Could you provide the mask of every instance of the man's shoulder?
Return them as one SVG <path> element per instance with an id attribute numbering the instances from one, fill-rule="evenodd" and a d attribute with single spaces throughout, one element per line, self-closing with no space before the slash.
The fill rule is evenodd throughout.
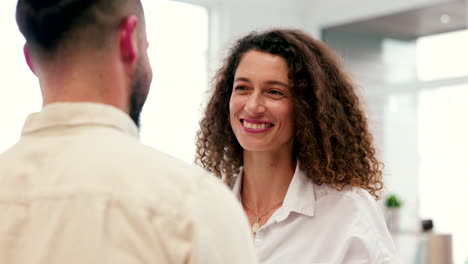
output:
<path id="1" fill-rule="evenodd" d="M 214 176 L 208 173 L 200 168 L 158 150 L 135 141 L 132 143 L 127 142 L 113 149 L 102 149 L 103 153 L 101 158 L 102 163 L 90 159 L 86 163 L 92 164 L 93 170 L 103 172 L 99 174 L 105 175 L 111 173 L 110 177 L 114 177 L 118 184 L 122 184 L 127 187 L 131 192 L 131 188 L 135 188 L 135 192 L 163 193 L 168 196 L 187 196 L 202 184 L 207 181 L 216 180 Z"/>
<path id="2" fill-rule="evenodd" d="M 153 230 L 165 241 L 174 241 L 178 239 L 183 242 L 192 241 L 196 260 L 200 263 L 254 263 L 255 253 L 247 221 L 240 205 L 227 186 L 214 176 L 197 167 L 140 143 L 136 140 L 119 138 L 107 139 L 103 141 L 73 140 L 72 144 L 60 145 L 60 150 L 35 157 L 35 162 L 25 162 L 24 148 L 15 155 L 12 151 L 9 157 L 17 163 L 11 166 L 8 182 L 19 188 L 18 192 L 31 194 L 42 193 L 50 202 L 51 195 L 65 199 L 75 199 L 99 202 L 103 200 L 117 214 L 125 213 L 151 229 L 143 231 L 149 233 Z M 18 164 L 30 164 L 26 176 Z M 8 192 L 15 197 L 20 195 L 8 186 Z M 7 190 L 7 186 L 1 186 L 0 192 Z M 32 195 L 31 199 L 42 199 Z M 43 169 L 46 162 L 48 170 Z M 59 145 L 55 140 L 54 147 Z M 227 237 L 230 243 L 225 243 Z M 5 176 L 0 174 L 0 179 Z"/>
<path id="3" fill-rule="evenodd" d="M 19 181 L 20 176 L 36 188 L 42 188 L 48 190 L 66 188 L 75 190 L 79 192 L 110 192 L 118 196 L 132 197 L 148 201 L 166 200 L 176 203 L 204 193 L 218 193 L 222 199 L 228 191 L 226 186 L 216 177 L 196 166 L 185 162 L 151 147 L 144 145 L 136 138 L 120 133 L 103 129 L 98 130 L 94 129 L 78 135 L 53 137 L 37 140 L 21 140 L 4 155 L 0 155 L 0 171 L 4 172 L 2 177 L 6 177 L 13 182 Z"/>
<path id="4" fill-rule="evenodd" d="M 169 199 L 174 196 L 174 201 L 188 195 L 201 184 L 204 178 L 213 179 L 213 176 L 199 168 L 139 142 L 137 138 L 131 137 L 122 133 L 106 130 L 90 130 L 85 133 L 47 138 L 38 140 L 22 140 L 8 151 L 0 156 L 0 171 L 8 172 L 8 178 L 14 179 L 21 173 L 32 182 L 41 177 L 40 185 L 48 189 L 55 189 L 67 185 L 78 191 L 96 191 L 111 192 L 115 194 L 136 197 L 153 197 L 158 199 L 164 195 Z"/>
<path id="5" fill-rule="evenodd" d="M 200 175 L 204 173 L 202 170 L 194 166 L 163 152 L 142 143 L 137 139 L 123 134 L 111 133 L 97 136 L 89 135 L 82 136 L 69 146 L 64 152 L 82 162 L 90 164 L 94 168 L 99 168 L 106 169 L 110 168 L 117 169 L 123 173 L 128 173 L 130 169 L 141 174 L 158 172 L 159 173 L 174 173 L 196 175 Z"/>

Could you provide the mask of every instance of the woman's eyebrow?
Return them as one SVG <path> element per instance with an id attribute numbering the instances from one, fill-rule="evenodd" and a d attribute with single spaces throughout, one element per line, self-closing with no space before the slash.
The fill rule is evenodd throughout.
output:
<path id="1" fill-rule="evenodd" d="M 270 81 L 266 81 L 265 84 L 272 85 L 278 85 L 286 87 L 284 88 L 289 88 L 289 85 L 281 81 L 271 80 Z M 238 77 L 233 81 L 235 82 L 242 81 L 247 82 L 251 82 L 248 78 L 244 77 Z"/>
<path id="2" fill-rule="evenodd" d="M 286 87 L 284 88 L 289 88 L 289 85 L 281 81 L 276 81 L 273 80 L 265 82 L 266 84 L 273 85 L 278 85 Z"/>
<path id="3" fill-rule="evenodd" d="M 250 80 L 248 78 L 244 77 L 238 77 L 233 81 L 235 82 L 239 81 L 250 82 Z"/>

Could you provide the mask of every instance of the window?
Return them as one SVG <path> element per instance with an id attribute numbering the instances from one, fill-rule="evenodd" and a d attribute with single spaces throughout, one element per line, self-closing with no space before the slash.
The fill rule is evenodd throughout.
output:
<path id="1" fill-rule="evenodd" d="M 430 89 L 423 89 L 419 95 L 418 121 L 419 125 L 419 154 L 420 158 L 419 175 L 420 212 L 421 217 L 434 219 L 435 229 L 440 232 L 451 233 L 453 237 L 453 245 L 454 263 L 462 263 L 468 256 L 466 249 L 468 242 L 468 211 L 456 205 L 466 205 L 468 201 L 468 196 L 465 188 L 468 184 L 468 125 L 466 118 L 468 107 L 466 101 L 468 97 L 468 78 L 457 83 L 449 83 Z M 421 80 L 431 80 L 468 77 L 468 53 L 466 46 L 468 42 L 468 30 L 420 38 L 418 42 L 418 75 Z"/>
<path id="2" fill-rule="evenodd" d="M 417 54 L 418 76 L 420 80 L 425 81 L 450 78 L 464 76 L 468 76 L 468 49 L 466 48 L 468 43 L 468 30 L 447 33 L 431 36 L 421 38 L 417 40 Z"/>
<path id="3" fill-rule="evenodd" d="M 417 61 L 416 70 L 418 80 L 382 86 L 366 92 L 374 94 L 368 101 L 374 108 L 372 113 L 377 116 L 375 124 L 380 128 L 376 134 L 383 155 L 386 191 L 394 192 L 402 198 L 404 202 L 400 216 L 400 227 L 402 232 L 393 235 L 404 263 L 414 261 L 417 242 L 416 231 L 420 229 L 419 219 L 433 219 L 435 232 L 452 234 L 453 259 L 456 264 L 465 262 L 468 258 L 466 247 L 468 243 L 468 212 L 464 207 L 468 202 L 468 194 L 465 189 L 468 184 L 468 127 L 467 120 L 468 106 L 466 102 L 468 97 L 468 52 L 466 48 L 468 41 L 468 31 L 459 31 L 420 38 L 416 42 L 415 52 Z M 410 57 L 405 50 L 396 50 L 393 42 L 388 55 L 398 58 L 402 56 Z M 386 73 L 394 74 L 395 80 L 404 79 L 407 73 L 396 70 Z"/>
<path id="4" fill-rule="evenodd" d="M 142 142 L 185 161 L 192 163 L 194 159 L 195 143 L 195 137 L 200 117 L 200 108 L 203 97 L 207 89 L 207 60 L 208 38 L 208 11 L 202 7 L 180 2 L 147 0 L 143 2 L 145 8 L 148 39 L 150 43 L 149 54 L 153 69 L 154 75 L 150 93 L 142 114 L 141 126 L 141 138 Z"/>
<path id="5" fill-rule="evenodd" d="M 443 87 L 422 92 L 419 97 L 419 125 L 420 131 L 419 136 L 420 170 L 419 175 L 420 211 L 421 217 L 434 219 L 434 224 L 437 232 L 449 233 L 453 234 L 453 246 L 455 263 L 459 263 L 468 256 L 468 252 L 464 251 L 468 242 L 468 212 L 466 208 L 468 201 L 466 189 L 468 185 L 468 124 L 466 120 L 468 109 L 466 102 L 468 95 L 468 84 Z"/>
<path id="6" fill-rule="evenodd" d="M 41 109 L 42 100 L 37 79 L 29 70 L 24 60 L 23 55 L 22 48 L 24 44 L 24 39 L 18 29 L 16 24 L 15 15 L 16 1 L 2 1 L 0 4 L 0 16 L 3 20 L 0 24 L 0 30 L 3 34 L 2 49 L 4 51 L 0 63 L 0 73 L 2 84 L 0 91 L 0 117 L 1 123 L 0 152 L 2 152 L 15 143 L 19 138 L 25 118 L 30 113 Z"/>

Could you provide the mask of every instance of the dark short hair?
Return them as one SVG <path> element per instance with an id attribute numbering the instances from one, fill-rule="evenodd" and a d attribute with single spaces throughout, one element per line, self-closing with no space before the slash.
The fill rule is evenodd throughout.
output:
<path id="1" fill-rule="evenodd" d="M 232 130 L 229 120 L 229 102 L 233 87 L 235 72 L 243 55 L 252 49 L 280 56 L 286 60 L 289 70 L 288 76 L 292 82 L 291 92 L 292 96 L 295 134 L 294 139 L 293 158 L 299 161 L 301 169 L 317 184 L 327 184 L 339 190 L 349 186 L 359 187 L 367 190 L 377 198 L 383 185 L 382 180 L 381 162 L 377 159 L 372 136 L 368 128 L 366 117 L 361 107 L 355 86 L 345 72 L 338 58 L 333 51 L 320 41 L 316 40 L 301 30 L 276 29 L 263 32 L 253 32 L 239 39 L 233 46 L 214 79 L 214 88 L 198 130 L 196 160 L 199 165 L 220 177 L 224 175 L 229 182 L 243 164 L 243 151 Z"/>
<path id="2" fill-rule="evenodd" d="M 84 28 L 95 30 L 92 36 L 84 40 L 89 44 L 101 44 L 105 38 L 106 34 L 111 27 L 118 28 L 114 21 L 108 18 L 116 15 L 123 4 L 130 0 L 18 0 L 16 12 L 16 20 L 20 30 L 26 39 L 27 43 L 34 48 L 39 50 L 43 53 L 52 54 L 67 40 L 73 39 L 69 42 L 75 43 L 79 39 L 71 37 L 75 33 Z M 139 0 L 132 0 L 137 3 L 136 7 L 141 9 L 141 4 Z"/>

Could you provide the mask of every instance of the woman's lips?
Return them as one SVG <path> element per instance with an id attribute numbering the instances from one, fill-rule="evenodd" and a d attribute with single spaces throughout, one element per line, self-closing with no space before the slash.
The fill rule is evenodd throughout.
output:
<path id="1" fill-rule="evenodd" d="M 267 122 L 259 120 L 243 119 L 240 120 L 240 121 L 245 131 L 253 133 L 261 133 L 266 131 L 270 129 L 274 126 L 274 124 Z"/>

